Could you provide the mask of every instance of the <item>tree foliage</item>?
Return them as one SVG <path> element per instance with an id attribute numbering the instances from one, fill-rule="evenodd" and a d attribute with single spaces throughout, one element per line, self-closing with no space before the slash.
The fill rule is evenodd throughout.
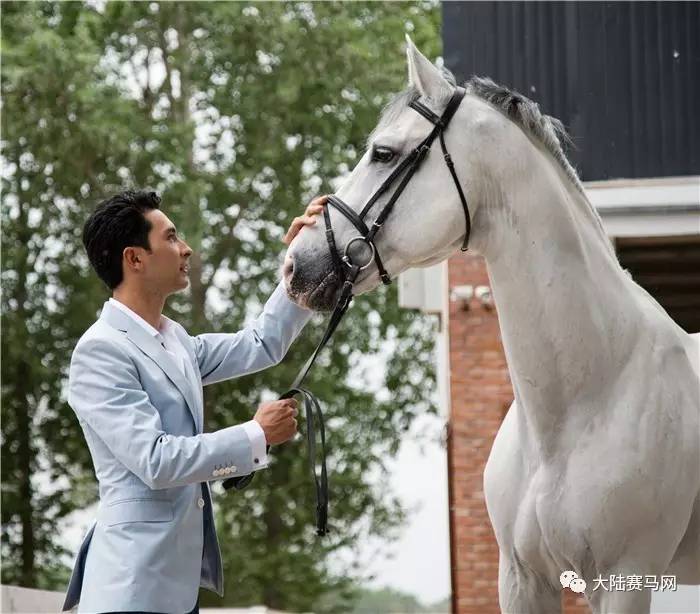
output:
<path id="1" fill-rule="evenodd" d="M 412 595 L 386 587 L 379 589 L 363 589 L 358 592 L 357 600 L 349 614 L 447 614 L 450 610 L 450 599 L 446 598 L 436 603 L 425 605 L 421 603 Z"/>
<path id="2" fill-rule="evenodd" d="M 3 3 L 2 221 L 3 225 L 2 319 L 2 582 L 62 590 L 67 574 L 65 547 L 58 530 L 70 513 L 96 500 L 97 492 L 91 462 L 77 420 L 66 403 L 64 391 L 71 348 L 98 313 L 108 293 L 90 271 L 80 243 L 81 224 L 99 199 L 126 187 L 151 187 L 163 194 L 163 207 L 195 249 L 189 291 L 170 300 L 168 313 L 194 333 L 236 330 L 256 312 L 274 287 L 283 251 L 279 239 L 312 196 L 327 191 L 362 155 L 365 140 L 390 94 L 405 85 L 404 32 L 408 30 L 430 57 L 439 54 L 439 9 L 436 3 L 117 3 L 7 3 Z M 384 458 L 395 453 L 414 416 L 432 409 L 432 322 L 398 308 L 394 287 L 358 299 L 307 383 L 326 403 L 332 505 L 330 538 L 318 541 L 313 530 L 313 494 L 302 440 L 278 448 L 271 466 L 245 491 L 217 496 L 217 521 L 227 581 L 225 600 L 204 592 L 203 605 L 262 603 L 291 610 L 309 610 L 327 592 L 342 596 L 325 609 L 343 609 L 362 570 L 328 565 L 335 550 L 352 548 L 367 535 L 389 535 L 404 519 L 398 500 L 369 477 L 383 474 Z M 213 430 L 249 419 L 258 403 L 285 390 L 322 332 L 323 318 L 316 317 L 280 367 L 206 389 L 206 429 Z"/>

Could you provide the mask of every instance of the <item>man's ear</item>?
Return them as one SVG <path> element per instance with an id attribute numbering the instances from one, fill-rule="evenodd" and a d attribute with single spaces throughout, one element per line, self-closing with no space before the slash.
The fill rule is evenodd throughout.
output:
<path id="1" fill-rule="evenodd" d="M 451 91 L 452 87 L 449 82 L 445 79 L 437 68 L 419 51 L 412 41 L 410 37 L 406 34 L 408 71 L 409 85 L 415 86 L 423 98 L 424 97 L 436 100 L 446 93 Z"/>
<path id="2" fill-rule="evenodd" d="M 125 266 L 134 271 L 142 270 L 143 262 L 143 249 L 136 247 L 126 247 L 123 251 L 123 262 Z"/>

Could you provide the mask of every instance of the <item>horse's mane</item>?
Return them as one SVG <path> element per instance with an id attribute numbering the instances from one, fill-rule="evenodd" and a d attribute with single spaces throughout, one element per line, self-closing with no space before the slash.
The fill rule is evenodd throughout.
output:
<path id="1" fill-rule="evenodd" d="M 491 79 L 474 76 L 463 85 L 467 92 L 484 100 L 500 111 L 546 149 L 563 170 L 568 178 L 580 193 L 585 201 L 593 223 L 597 228 L 603 243 L 617 262 L 614 245 L 606 233 L 599 215 L 589 200 L 577 173 L 569 161 L 562 147 L 562 143 L 571 144 L 571 140 L 560 120 L 544 114 L 540 110 L 539 105 L 521 94 L 495 83 Z M 454 77 L 447 73 L 447 77 L 454 85 Z"/>
<path id="2" fill-rule="evenodd" d="M 565 172 L 570 180 L 580 191 L 584 191 L 578 175 L 568 159 L 562 147 L 562 142 L 570 146 L 571 140 L 561 121 L 555 118 L 542 113 L 538 104 L 518 92 L 497 84 L 488 78 L 474 76 L 463 84 L 467 92 L 480 98 L 491 104 L 519 126 L 527 134 L 543 145 Z"/>

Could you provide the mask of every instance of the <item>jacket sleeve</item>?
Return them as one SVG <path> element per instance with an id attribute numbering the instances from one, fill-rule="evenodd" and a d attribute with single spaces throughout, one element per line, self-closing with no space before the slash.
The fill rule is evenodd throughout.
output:
<path id="1" fill-rule="evenodd" d="M 136 367 L 126 351 L 117 344 L 103 339 L 92 339 L 79 343 L 73 354 L 70 370 L 68 400 L 81 421 L 86 422 L 120 462 L 152 489 L 164 489 L 182 485 L 250 474 L 253 470 L 252 453 L 249 438 L 242 426 L 232 426 L 214 432 L 187 436 L 178 436 L 166 433 L 163 429 L 159 412 L 152 404 L 140 381 Z M 219 475 L 221 467 L 231 468 L 225 475 Z"/>
<path id="2" fill-rule="evenodd" d="M 312 312 L 296 305 L 287 297 L 283 283 L 280 283 L 268 300 L 261 315 L 257 319 L 237 333 L 211 333 L 190 337 L 200 370 L 203 385 L 210 384 L 259 371 L 281 362 L 290 346 L 312 316 Z"/>

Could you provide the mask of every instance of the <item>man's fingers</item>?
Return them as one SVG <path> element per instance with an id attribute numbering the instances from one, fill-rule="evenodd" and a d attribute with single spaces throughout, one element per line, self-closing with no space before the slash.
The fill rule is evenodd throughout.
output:
<path id="1" fill-rule="evenodd" d="M 325 195 L 320 197 L 315 198 L 310 202 L 305 211 L 305 215 L 317 215 L 321 213 L 327 201 L 328 196 Z"/>
<path id="2" fill-rule="evenodd" d="M 298 234 L 303 227 L 306 226 L 314 225 L 316 221 L 311 221 L 313 222 L 294 223 L 287 233 L 283 238 L 283 243 L 290 244 L 291 242 Z"/>
<path id="3" fill-rule="evenodd" d="M 306 217 L 307 216 L 313 216 L 314 218 L 322 213 L 323 209 L 323 206 L 318 206 L 316 207 L 308 207 L 305 212 Z"/>
<path id="4" fill-rule="evenodd" d="M 321 195 L 323 196 L 316 197 L 310 201 L 309 206 L 309 207 L 314 206 L 322 206 L 326 204 L 328 197 L 328 195 Z"/>
<path id="5" fill-rule="evenodd" d="M 308 215 L 309 214 L 317 214 L 322 212 L 325 205 L 323 204 L 313 204 L 313 203 L 306 207 L 305 213 Z"/>
<path id="6" fill-rule="evenodd" d="M 281 417 L 282 419 L 286 419 L 291 417 L 295 417 L 298 413 L 298 409 L 290 407 L 285 407 L 281 412 Z"/>
<path id="7" fill-rule="evenodd" d="M 322 212 L 328 196 L 326 195 L 314 198 L 305 209 L 304 215 L 294 218 L 287 232 L 282 239 L 283 243 L 289 245 L 304 226 L 311 226 L 316 224 L 316 216 Z"/>
<path id="8" fill-rule="evenodd" d="M 282 402 L 282 406 L 281 411 L 284 418 L 294 417 L 298 414 L 297 403 L 296 399 L 290 398 L 292 399 L 284 399 Z"/>
<path id="9" fill-rule="evenodd" d="M 298 233 L 304 226 L 308 226 L 316 224 L 316 217 L 308 215 L 303 216 L 294 218 L 287 233 L 286 234 L 283 239 L 284 243 L 289 243 Z"/>

